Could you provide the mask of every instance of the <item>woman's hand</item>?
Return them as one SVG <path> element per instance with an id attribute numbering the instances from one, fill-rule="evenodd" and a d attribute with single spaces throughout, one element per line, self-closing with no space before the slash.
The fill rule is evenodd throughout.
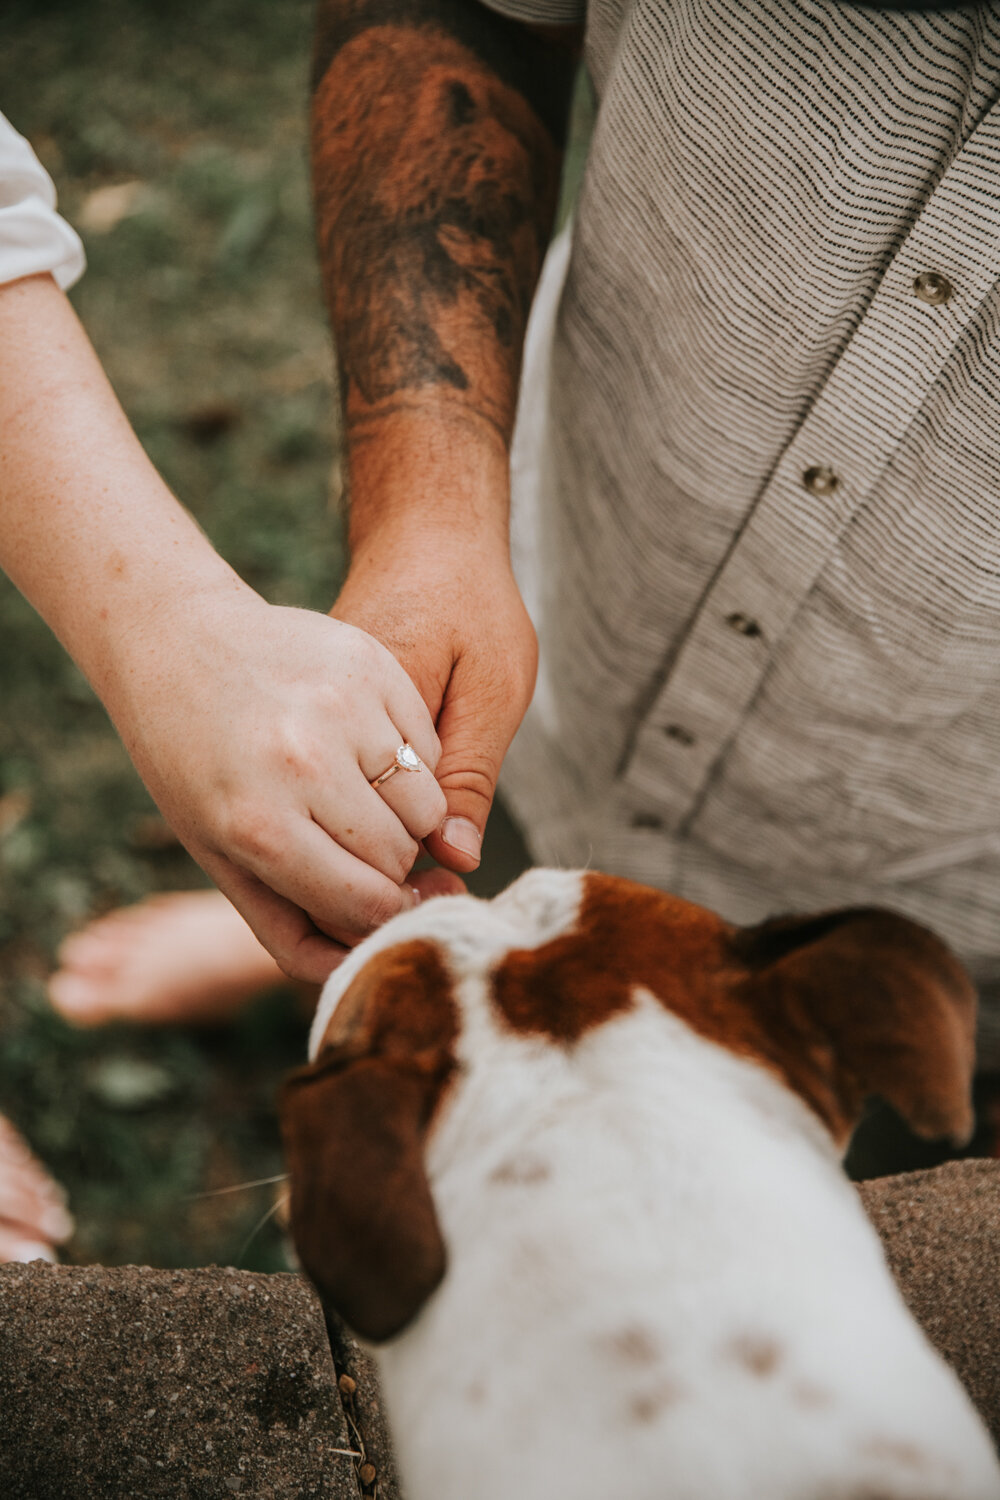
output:
<path id="1" fill-rule="evenodd" d="M 439 827 L 448 805 L 434 777 L 441 746 L 422 696 L 387 649 L 355 626 L 304 610 L 270 606 L 241 584 L 196 594 L 160 607 L 120 650 L 115 679 L 105 681 L 105 700 L 124 742 L 158 805 L 192 855 L 230 899 L 285 972 L 298 979 L 323 981 L 351 945 L 415 899 L 406 882 L 422 839 Z M 368 784 L 393 764 L 396 749 L 408 741 L 424 764 L 420 771 L 399 770 L 376 791 Z"/>

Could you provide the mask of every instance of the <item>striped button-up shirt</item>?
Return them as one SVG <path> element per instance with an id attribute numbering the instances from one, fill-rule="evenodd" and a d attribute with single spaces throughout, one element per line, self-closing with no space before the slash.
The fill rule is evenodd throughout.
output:
<path id="1" fill-rule="evenodd" d="M 878 901 L 926 922 L 951 940 L 987 989 L 1000 975 L 1000 5 L 932 13 L 879 11 L 825 0 L 590 0 L 586 57 L 599 102 L 572 238 L 556 243 L 533 311 L 514 457 L 515 557 L 543 647 L 539 692 L 507 761 L 505 788 L 539 860 L 595 866 L 651 881 L 747 922 L 776 911 Z M 506 13 L 535 21 L 583 18 L 577 0 L 491 0 Z"/>

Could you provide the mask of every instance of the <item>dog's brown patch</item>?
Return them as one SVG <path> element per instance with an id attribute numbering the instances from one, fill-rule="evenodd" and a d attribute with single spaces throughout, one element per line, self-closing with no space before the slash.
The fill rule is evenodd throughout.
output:
<path id="1" fill-rule="evenodd" d="M 380 951 L 367 963 L 341 997 L 327 1027 L 317 1052 L 317 1064 L 334 1057 L 345 1061 L 359 1055 L 417 1059 L 428 1052 L 451 1059 L 459 1028 L 451 977 L 442 950 L 435 942 L 419 938 Z"/>
<path id="2" fill-rule="evenodd" d="M 769 1335 L 755 1334 L 743 1334 L 732 1340 L 726 1347 L 725 1354 L 755 1376 L 762 1378 L 767 1377 L 775 1373 L 781 1361 L 783 1352 L 779 1343 Z"/>
<path id="3" fill-rule="evenodd" d="M 682 1399 L 685 1394 L 684 1388 L 678 1383 L 664 1378 L 653 1389 L 641 1392 L 631 1397 L 628 1403 L 628 1414 L 632 1422 L 638 1425 L 649 1425 L 664 1411 Z"/>
<path id="4" fill-rule="evenodd" d="M 490 1181 L 506 1185 L 535 1185 L 547 1181 L 551 1175 L 551 1166 L 541 1158 L 527 1155 L 521 1155 L 502 1162 L 490 1173 Z"/>
<path id="5" fill-rule="evenodd" d="M 945 945 L 915 922 L 872 908 L 781 919 L 740 930 L 694 904 L 616 877 L 587 874 L 577 926 L 540 947 L 510 952 L 493 972 L 495 1004 L 508 1026 L 519 1032 L 540 1033 L 568 1045 L 631 1007 L 636 987 L 646 988 L 699 1035 L 768 1066 L 803 1098 L 844 1145 L 868 1095 L 882 1093 L 923 1135 L 966 1139 L 973 1125 L 969 1093 L 974 1054 L 975 994 L 967 975 Z"/>
<path id="6" fill-rule="evenodd" d="M 657 1362 L 661 1355 L 659 1344 L 651 1331 L 640 1324 L 631 1324 L 601 1339 L 602 1346 L 610 1356 L 623 1363 L 634 1366 L 648 1366 Z"/>
<path id="7" fill-rule="evenodd" d="M 680 1014 L 715 1008 L 726 999 L 714 984 L 724 958 L 722 940 L 728 929 L 719 918 L 688 902 L 616 877 L 585 875 L 579 920 L 573 929 L 536 948 L 509 952 L 493 973 L 495 1002 L 508 1025 L 516 1031 L 542 1033 L 564 1043 L 576 1042 L 587 1032 L 630 1008 L 634 985 L 645 985 Z M 731 1025 L 739 1023 L 738 1008 L 729 1005 Z"/>
<path id="8" fill-rule="evenodd" d="M 791 1392 L 793 1398 L 802 1408 L 818 1410 L 831 1404 L 833 1398 L 830 1392 L 817 1384 L 807 1380 L 799 1380 L 792 1384 Z"/>
<path id="9" fill-rule="evenodd" d="M 883 1436 L 876 1436 L 863 1443 L 860 1451 L 865 1456 L 884 1460 L 919 1471 L 925 1472 L 937 1466 L 935 1460 L 925 1451 L 915 1444 Z"/>
<path id="10" fill-rule="evenodd" d="M 424 1168 L 425 1139 L 454 1071 L 458 1017 L 449 972 L 437 945 L 416 940 L 380 952 L 362 969 L 340 1001 L 315 1062 L 288 1078 L 281 1095 L 281 1120 L 291 1180 L 291 1218 L 294 1238 L 303 1266 L 323 1296 L 357 1332 L 373 1340 L 386 1339 L 402 1329 L 436 1287 L 445 1270 L 445 1253 Z"/>

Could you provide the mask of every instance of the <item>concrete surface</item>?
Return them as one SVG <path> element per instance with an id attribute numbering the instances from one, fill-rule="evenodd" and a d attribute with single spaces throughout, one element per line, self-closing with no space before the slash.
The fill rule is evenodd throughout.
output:
<path id="1" fill-rule="evenodd" d="M 354 1459 L 335 1450 L 354 1447 L 341 1402 L 321 1312 L 311 1289 L 295 1275 L 259 1275 L 216 1268 L 192 1271 L 50 1267 L 37 1263 L 0 1266 L 0 1494 L 7 1500 L 153 1500 L 227 1500 L 231 1495 L 262 1500 L 359 1500 Z"/>
<path id="2" fill-rule="evenodd" d="M 860 1184 L 858 1189 L 872 1221 L 881 1235 L 889 1264 L 910 1308 L 938 1350 L 963 1381 L 1000 1448 L 1000 1160 L 968 1160 Z"/>
<path id="3" fill-rule="evenodd" d="M 377 1384 L 366 1357 L 343 1328 L 327 1329 L 312 1289 L 294 1275 L 265 1276 L 217 1268 L 192 1271 L 51 1267 L 38 1263 L 0 1266 L 0 1496 L 7 1500 L 227 1500 L 230 1495 L 262 1500 L 399 1500 Z M 858 1190 L 886 1245 L 889 1260 L 911 1309 L 967 1386 L 1000 1445 L 1000 1161 L 974 1160 L 865 1183 Z"/>

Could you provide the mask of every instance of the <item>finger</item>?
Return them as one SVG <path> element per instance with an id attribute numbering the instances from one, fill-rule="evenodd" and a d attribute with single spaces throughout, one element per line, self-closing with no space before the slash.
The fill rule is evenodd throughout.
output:
<path id="1" fill-rule="evenodd" d="M 65 1207 L 35 1194 L 29 1184 L 6 1182 L 0 1185 L 0 1220 L 19 1225 L 33 1236 L 44 1240 L 49 1243 L 61 1243 L 69 1239 L 74 1231 L 74 1221 Z"/>
<path id="2" fill-rule="evenodd" d="M 358 760 L 362 774 L 384 805 L 392 811 L 414 839 L 418 840 L 437 827 L 445 813 L 447 805 L 430 765 L 424 761 L 416 744 L 401 737 L 400 726 L 387 717 L 379 732 L 370 735 L 368 743 L 359 747 Z"/>
<path id="3" fill-rule="evenodd" d="M 399 885 L 406 879 L 419 853 L 417 838 L 409 830 L 407 824 L 369 784 L 358 767 L 352 775 L 336 785 L 319 789 L 309 804 L 309 811 L 316 824 L 345 851 Z M 423 770 L 423 779 L 436 787 L 429 772 Z M 427 824 L 431 828 L 441 819 L 438 815 Z M 425 820 L 415 819 L 418 826 Z"/>
<path id="4" fill-rule="evenodd" d="M 390 750 L 390 757 L 401 742 L 409 743 L 434 776 L 441 756 L 441 742 L 426 704 L 407 674 L 400 668 L 398 674 L 394 674 L 386 690 L 385 707 L 388 718 L 400 735 Z"/>
<path id="5" fill-rule="evenodd" d="M 351 949 L 321 934 L 307 915 L 288 900 L 279 896 L 256 878 L 230 867 L 221 873 L 209 869 L 210 861 L 206 859 L 203 865 L 263 945 L 290 979 L 320 986 L 348 955 Z"/>
<path id="6" fill-rule="evenodd" d="M 36 1260 L 43 1260 L 53 1264 L 58 1260 L 50 1242 L 36 1238 L 30 1229 L 20 1225 L 0 1220 L 0 1263 L 26 1263 Z"/>
<path id="7" fill-rule="evenodd" d="M 435 868 L 411 875 L 409 883 L 422 902 L 436 897 L 468 894 L 467 887 L 460 877 L 452 872 L 441 868 Z"/>
<path id="8" fill-rule="evenodd" d="M 497 701 L 494 695 L 477 687 L 474 674 L 457 667 L 449 687 L 439 722 L 443 750 L 436 775 L 447 801 L 447 813 L 438 828 L 423 840 L 428 853 L 443 866 L 460 873 L 470 872 L 480 864 L 482 838 L 492 803 L 503 758 L 520 720 L 520 712 L 512 713 L 510 703 Z"/>
<path id="9" fill-rule="evenodd" d="M 419 841 L 438 827 L 447 810 L 446 798 L 429 767 L 416 756 L 412 746 L 405 742 L 388 762 L 382 761 L 383 770 L 374 778 L 369 778 L 369 784 L 380 782 L 372 787 L 383 806 L 392 813 L 413 839 Z M 387 778 L 382 780 L 385 770 L 391 770 Z"/>
<path id="10" fill-rule="evenodd" d="M 340 847 L 312 819 L 296 818 L 290 828 L 263 829 L 259 823 L 252 840 L 243 832 L 243 868 L 216 853 L 201 857 L 198 850 L 191 851 L 249 923 L 256 936 L 290 977 L 321 983 L 342 958 L 335 945 L 351 946 L 400 911 L 413 906 L 413 894 Z"/>
<path id="11" fill-rule="evenodd" d="M 73 1221 L 66 1208 L 65 1194 L 30 1153 L 17 1133 L 4 1121 L 5 1128 L 0 1135 L 0 1219 L 16 1222 L 49 1242 L 60 1242 L 72 1236 L 74 1226 Z"/>

